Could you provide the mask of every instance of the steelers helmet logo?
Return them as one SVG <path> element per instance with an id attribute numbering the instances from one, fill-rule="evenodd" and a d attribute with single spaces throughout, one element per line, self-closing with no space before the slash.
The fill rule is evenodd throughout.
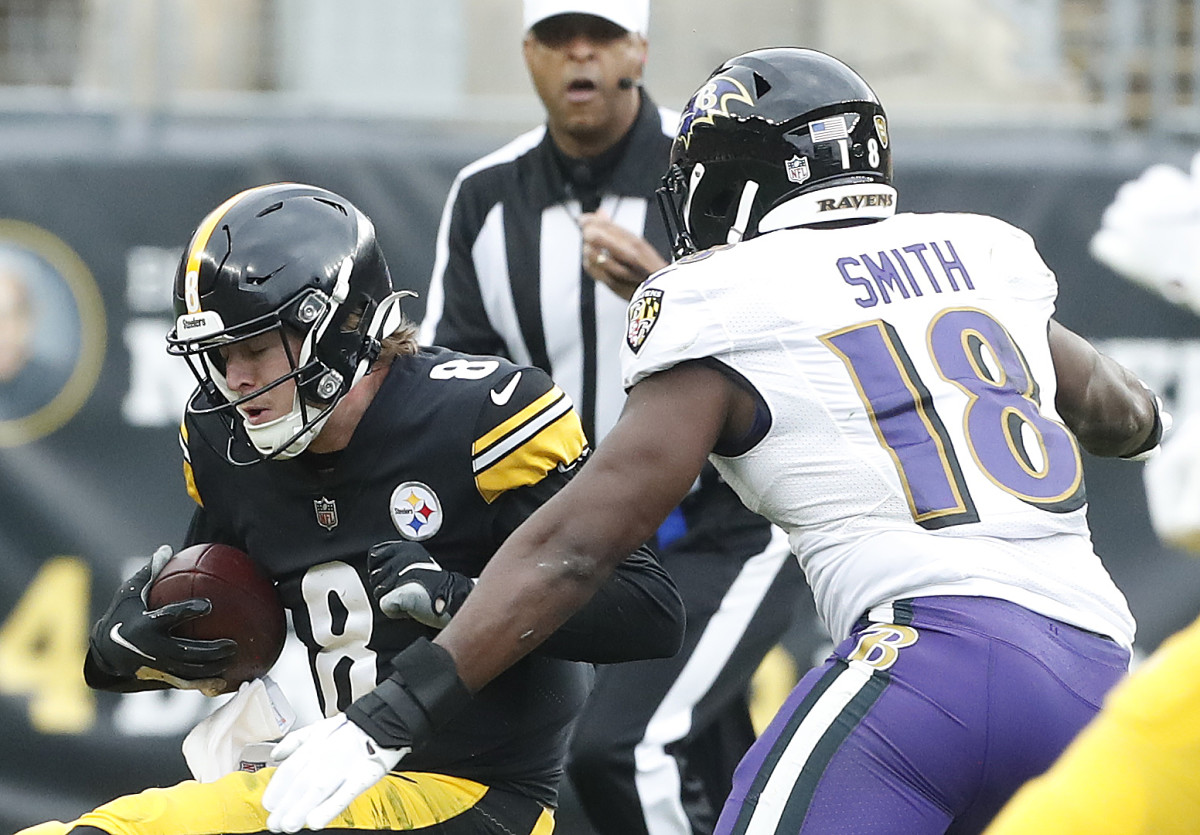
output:
<path id="1" fill-rule="evenodd" d="M 439 531 L 443 520 L 443 512 L 439 499 L 431 488 L 421 482 L 411 481 L 398 485 L 392 493 L 389 505 L 390 514 L 393 522 L 401 536 L 408 540 L 419 541 L 429 539 Z"/>

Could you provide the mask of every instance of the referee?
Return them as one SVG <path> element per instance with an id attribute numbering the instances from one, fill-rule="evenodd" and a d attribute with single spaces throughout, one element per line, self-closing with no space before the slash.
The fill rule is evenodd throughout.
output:
<path id="1" fill-rule="evenodd" d="M 650 0 L 525 0 L 523 53 L 530 76 L 547 112 L 547 122 L 461 170 L 454 182 L 443 213 L 421 342 L 473 353 L 495 354 L 545 369 L 573 399 L 593 447 L 615 423 L 624 402 L 618 349 L 624 337 L 626 302 L 642 279 L 667 264 L 668 240 L 654 199 L 679 114 L 657 107 L 642 87 Z M 804 582 L 782 532 L 747 510 L 709 466 L 688 497 L 658 532 L 656 549 L 676 582 L 688 613 L 685 645 L 674 659 L 603 666 L 575 733 L 567 771 L 592 827 L 602 835 L 682 835 L 710 833 L 730 785 L 733 768 L 754 738 L 746 701 L 749 677 L 789 626 Z M 670 427 L 663 427 L 662 444 L 671 443 Z"/>

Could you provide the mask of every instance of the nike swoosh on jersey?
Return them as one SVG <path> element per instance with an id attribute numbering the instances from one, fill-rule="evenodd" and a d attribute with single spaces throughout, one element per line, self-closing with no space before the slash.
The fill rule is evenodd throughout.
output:
<path id="1" fill-rule="evenodd" d="M 121 635 L 119 630 L 123 626 L 123 622 L 119 622 L 110 629 L 110 639 L 115 643 L 149 660 L 154 661 L 158 660 L 153 656 L 148 654 L 130 642 Z"/>
<path id="2" fill-rule="evenodd" d="M 503 406 L 507 404 L 511 398 L 518 384 L 523 372 L 517 371 L 512 377 L 507 385 L 499 391 L 493 390 L 490 391 L 490 396 L 493 403 L 498 406 Z"/>

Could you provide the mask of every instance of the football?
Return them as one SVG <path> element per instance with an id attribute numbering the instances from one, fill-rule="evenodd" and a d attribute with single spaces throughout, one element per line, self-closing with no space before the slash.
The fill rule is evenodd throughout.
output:
<path id="1" fill-rule="evenodd" d="M 231 665 L 225 673 L 226 692 L 235 692 L 240 684 L 267 673 L 278 658 L 283 648 L 287 630 L 284 610 L 274 584 L 246 553 L 236 548 L 221 544 L 197 544 L 183 550 L 171 557 L 151 586 L 147 602 L 152 609 L 177 601 L 198 597 L 210 599 L 212 606 L 210 613 L 182 623 L 173 633 L 182 637 L 206 640 L 230 637 L 238 643 L 238 650 Z"/>

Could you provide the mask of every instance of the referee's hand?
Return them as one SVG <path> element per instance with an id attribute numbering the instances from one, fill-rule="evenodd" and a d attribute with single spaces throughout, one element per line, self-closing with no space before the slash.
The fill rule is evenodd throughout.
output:
<path id="1" fill-rule="evenodd" d="M 647 240 L 615 224 L 603 210 L 581 215 L 579 222 L 583 237 L 582 265 L 587 274 L 626 300 L 631 298 L 639 285 L 651 274 L 668 264 Z"/>

